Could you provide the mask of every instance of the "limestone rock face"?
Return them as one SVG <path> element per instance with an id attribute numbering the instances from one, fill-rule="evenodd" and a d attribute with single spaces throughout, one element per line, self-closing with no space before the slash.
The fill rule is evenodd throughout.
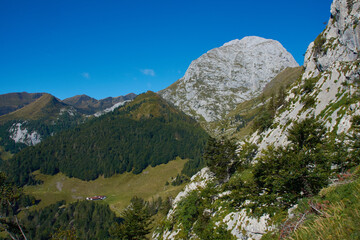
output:
<path id="1" fill-rule="evenodd" d="M 360 27 L 359 23 L 360 15 L 360 1 L 340 0 L 334 0 L 331 6 L 331 16 L 326 28 L 309 46 L 305 57 L 305 61 L 304 65 L 306 69 L 304 76 L 305 78 L 314 77 L 320 73 L 327 70 L 330 66 L 336 62 L 342 61 L 345 62 L 353 61 L 359 58 L 360 48 Z"/>
<path id="2" fill-rule="evenodd" d="M 23 123 L 14 123 L 10 129 L 9 131 L 10 135 L 9 137 L 14 140 L 15 143 L 23 143 L 29 146 L 33 146 L 41 142 L 41 138 L 40 134 L 35 131 L 29 132 L 27 128 L 22 127 Z M 26 126 L 26 121 L 25 124 Z"/>
<path id="3" fill-rule="evenodd" d="M 219 120 L 239 103 L 252 98 L 258 95 L 267 83 L 283 70 L 288 67 L 296 67 L 298 65 L 290 53 L 277 41 L 252 36 L 237 40 L 231 41 L 218 48 L 212 49 L 191 63 L 184 76 L 168 88 L 158 92 L 162 97 L 171 102 L 186 113 L 198 119 L 206 120 L 208 122 Z"/>
<path id="4" fill-rule="evenodd" d="M 336 131 L 337 134 L 350 132 L 352 116 L 360 115 L 360 103 L 356 100 L 359 93 L 360 66 L 359 62 L 360 52 L 360 1 L 334 0 L 331 6 L 331 16 L 328 24 L 325 30 L 309 46 L 305 58 L 305 71 L 302 77 L 302 84 L 293 87 L 290 92 L 300 92 L 301 95 L 292 93 L 288 95 L 287 100 L 290 104 L 281 114 L 277 114 L 274 120 L 276 128 L 272 128 L 258 135 L 256 132 L 252 137 L 252 141 L 258 143 L 261 138 L 260 149 L 264 149 L 270 144 L 274 144 L 275 146 L 287 144 L 287 130 L 292 126 L 294 121 L 298 121 L 306 118 L 312 115 L 322 121 L 329 131 Z M 313 91 L 307 94 L 301 91 L 302 85 L 305 81 L 311 78 L 317 79 Z M 314 98 L 314 105 L 307 108 L 302 100 L 307 98 Z M 339 104 L 346 99 L 349 104 Z"/>

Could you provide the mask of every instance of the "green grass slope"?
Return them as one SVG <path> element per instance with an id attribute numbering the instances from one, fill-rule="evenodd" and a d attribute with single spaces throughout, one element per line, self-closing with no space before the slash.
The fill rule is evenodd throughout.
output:
<path id="1" fill-rule="evenodd" d="M 297 207 L 292 212 L 292 217 L 285 218 L 279 227 L 264 235 L 262 239 L 287 239 L 291 240 L 314 239 L 327 239 L 331 240 L 346 239 L 360 239 L 360 233 L 360 165 L 352 172 L 348 172 L 343 174 L 339 174 L 337 181 L 333 184 L 323 189 L 314 197 L 301 199 Z"/>
<path id="2" fill-rule="evenodd" d="M 60 173 L 52 176 L 39 173 L 35 173 L 36 179 L 43 181 L 40 185 L 24 186 L 24 192 L 35 197 L 42 201 L 34 209 L 42 208 L 61 200 L 65 200 L 69 203 L 80 200 L 84 200 L 87 197 L 98 195 L 104 195 L 107 197 L 102 203 L 108 204 L 112 210 L 119 215 L 124 208 L 129 204 L 132 197 L 137 196 L 149 201 L 161 197 L 164 199 L 169 196 L 174 197 L 182 189 L 183 185 L 178 186 L 166 185 L 166 182 L 171 182 L 181 171 L 187 160 L 177 159 L 166 164 L 164 164 L 154 167 L 148 167 L 140 174 L 127 173 L 115 175 L 109 178 L 100 177 L 93 181 L 84 181 L 74 178 L 70 178 Z"/>
<path id="3" fill-rule="evenodd" d="M 67 107 L 67 105 L 58 101 L 55 97 L 49 94 L 43 94 L 42 96 L 26 106 L 8 114 L 4 115 L 0 117 L 0 123 L 4 123 L 8 121 L 15 120 L 37 120 L 43 118 L 55 118 L 59 113 L 61 108 Z"/>

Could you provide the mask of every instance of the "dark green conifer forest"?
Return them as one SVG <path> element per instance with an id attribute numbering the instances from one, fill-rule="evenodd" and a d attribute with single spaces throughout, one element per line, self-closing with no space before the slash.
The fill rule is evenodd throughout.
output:
<path id="1" fill-rule="evenodd" d="M 92 180 L 101 175 L 108 177 L 118 173 L 131 172 L 138 174 L 149 165 L 154 166 L 165 163 L 178 157 L 191 159 L 196 162 L 200 162 L 202 151 L 207 139 L 208 135 L 194 120 L 175 109 L 154 93 L 149 92 L 140 96 L 131 103 L 113 112 L 98 118 L 90 120 L 83 124 L 49 138 L 34 147 L 29 147 L 14 156 L 11 160 L 3 162 L 2 167 L 17 184 L 21 185 L 35 183 L 30 174 L 39 168 L 42 173 L 51 175 L 61 172 L 70 177 L 74 177 L 84 180 Z"/>

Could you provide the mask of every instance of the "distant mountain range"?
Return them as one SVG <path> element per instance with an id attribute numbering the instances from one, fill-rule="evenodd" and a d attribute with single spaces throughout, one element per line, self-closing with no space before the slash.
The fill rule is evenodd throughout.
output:
<path id="1" fill-rule="evenodd" d="M 123 102 L 134 99 L 137 95 L 132 93 L 125 96 L 121 96 L 114 98 L 110 97 L 102 100 L 97 100 L 84 95 L 76 96 L 63 101 L 47 93 L 29 93 L 24 92 L 20 93 L 12 93 L 0 95 L 0 110 L 2 114 L 0 117 L 0 146 L 4 146 L 6 151 L 15 153 L 27 146 L 36 145 L 47 137 L 81 123 L 87 120 L 89 115 L 93 115 L 98 112 L 97 117 L 105 112 L 111 111 Z"/>
<path id="2" fill-rule="evenodd" d="M 133 93 L 130 93 L 124 96 L 112 97 L 104 98 L 106 99 L 97 100 L 86 95 L 79 95 L 61 100 L 53 96 L 58 102 L 75 107 L 78 111 L 84 114 L 91 115 L 104 110 L 111 107 L 120 102 L 134 99 L 137 95 Z M 24 107 L 34 102 L 40 98 L 44 95 L 48 96 L 51 94 L 43 93 L 34 93 L 21 92 L 17 93 L 12 93 L 4 94 L 0 95 L 0 116 L 8 114 Z M 45 98 L 36 103 L 34 103 L 33 108 L 42 108 L 43 103 L 49 98 Z M 25 113 L 25 111 L 21 114 L 14 115 L 14 117 L 21 116 L 21 117 L 28 118 Z M 32 113 L 28 110 L 29 114 L 33 115 L 28 117 L 32 120 L 36 114 Z M 64 105 L 60 106 L 58 107 L 64 107 Z M 39 112 L 39 109 L 35 110 Z"/>
<path id="3" fill-rule="evenodd" d="M 0 116 L 0 123 L 12 120 L 35 120 L 44 119 L 48 120 L 56 118 L 61 111 L 61 109 L 71 109 L 72 107 L 62 102 L 58 99 L 51 95 L 46 93 L 40 94 L 32 94 L 34 96 L 39 96 L 38 98 L 24 106 L 20 108 L 24 103 L 17 104 L 17 110 L 8 113 L 4 115 Z M 22 97 L 22 94 L 26 96 L 31 94 L 24 93 L 19 93 L 15 95 Z"/>
<path id="4" fill-rule="evenodd" d="M 114 97 L 109 97 L 104 99 L 98 100 L 97 100 L 86 95 L 79 95 L 69 98 L 63 100 L 63 102 L 69 105 L 73 106 L 80 112 L 89 115 L 97 113 L 109 108 L 110 108 L 116 104 L 122 102 L 134 99 L 137 95 L 133 93 L 131 93 L 124 96 Z"/>

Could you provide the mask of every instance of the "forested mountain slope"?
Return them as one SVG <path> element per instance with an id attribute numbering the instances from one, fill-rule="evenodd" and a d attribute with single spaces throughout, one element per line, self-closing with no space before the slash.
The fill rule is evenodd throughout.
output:
<path id="1" fill-rule="evenodd" d="M 90 115 L 95 114 L 99 116 L 111 111 L 122 104 L 135 98 L 136 94 L 128 94 L 124 96 L 120 96 L 115 98 L 109 97 L 101 100 L 97 100 L 84 95 L 79 95 L 62 101 L 51 95 L 46 93 L 11 93 L 9 94 L 0 95 L 1 108 L 3 108 L 6 113 L 0 116 L 0 146 L 4 147 L 4 151 L 15 153 L 27 146 L 36 145 L 47 137 L 58 132 L 79 124 L 83 122 L 87 119 L 86 115 Z"/>
<path id="2" fill-rule="evenodd" d="M 116 110 L 100 117 L 92 119 L 81 125 L 69 130 L 65 131 L 47 139 L 38 145 L 23 150 L 8 161 L 4 161 L 2 167 L 17 183 L 22 185 L 31 182 L 31 172 L 40 169 L 41 173 L 50 174 L 62 172 L 69 176 L 87 180 L 95 179 L 100 175 L 111 176 L 117 173 L 130 172 L 139 173 L 149 165 L 154 166 L 165 163 L 178 157 L 199 160 L 208 135 L 195 121 L 183 113 L 177 110 L 152 91 L 138 96 L 135 100 Z"/>
<path id="3" fill-rule="evenodd" d="M 45 94 L 33 94 L 34 96 L 41 95 L 39 98 L 25 106 L 17 110 L 4 115 L 0 116 L 0 146 L 3 146 L 5 151 L 15 153 L 27 146 L 32 146 L 37 144 L 47 137 L 61 131 L 76 125 L 84 121 L 84 117 L 71 106 L 64 104 L 52 95 L 44 93 Z"/>

